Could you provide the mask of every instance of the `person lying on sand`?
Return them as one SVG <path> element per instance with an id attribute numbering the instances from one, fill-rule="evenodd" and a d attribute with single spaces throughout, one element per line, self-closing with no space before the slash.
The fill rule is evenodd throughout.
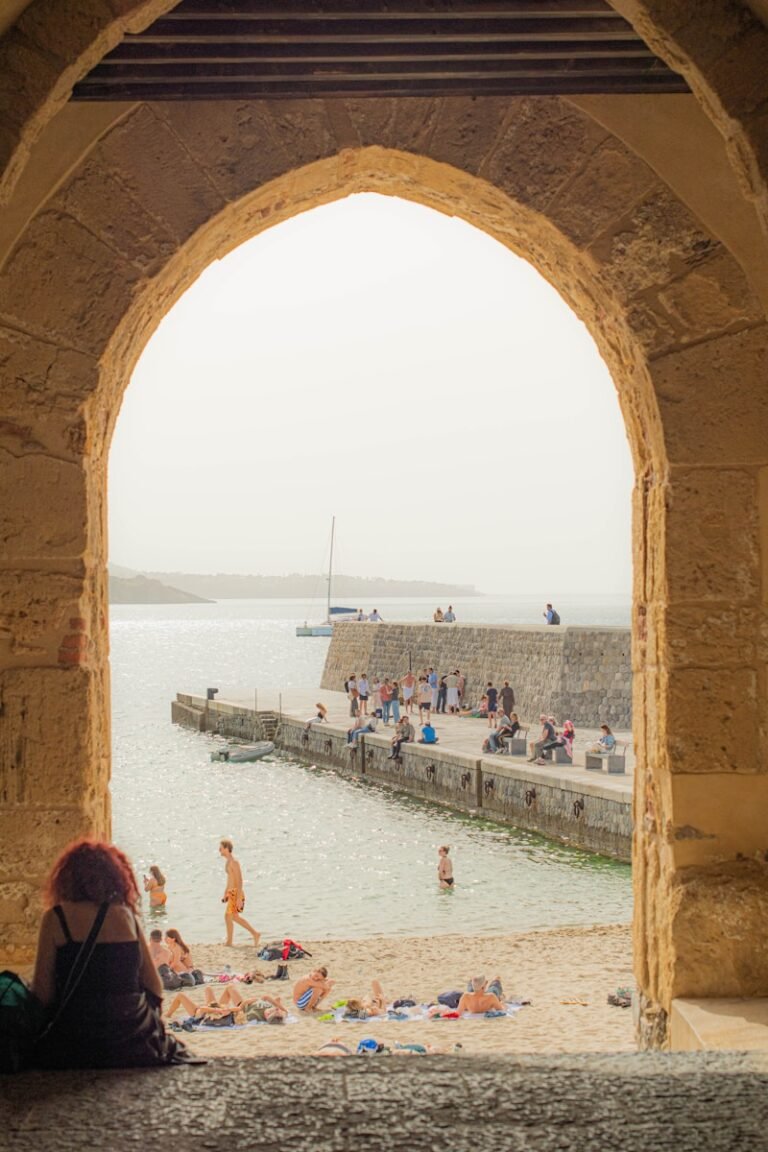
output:
<path id="1" fill-rule="evenodd" d="M 245 1024 L 253 1020 L 271 1023 L 283 1023 L 287 1015 L 287 1011 L 280 998 L 266 995 L 244 999 L 231 986 L 227 986 L 217 1002 L 212 989 L 205 988 L 206 1001 L 202 1004 L 196 1004 L 190 997 L 183 993 L 178 992 L 164 1014 L 170 1019 L 181 1006 L 187 1013 L 188 1017 L 202 1022 L 232 1015 L 234 1024 Z"/>
<path id="2" fill-rule="evenodd" d="M 332 981 L 327 980 L 328 973 L 326 967 L 319 967 L 297 981 L 293 990 L 293 1000 L 299 1009 L 306 1012 L 316 1009 L 332 990 L 334 985 Z"/>
<path id="3" fill-rule="evenodd" d="M 496 977 L 489 984 L 484 976 L 475 976 L 470 982 L 471 990 L 463 994 L 459 1002 L 457 1012 L 462 1013 L 482 1014 L 489 1011 L 507 1011 L 502 998 L 503 994 L 500 978 Z"/>
<path id="4" fill-rule="evenodd" d="M 348 999 L 345 1008 L 345 1016 L 350 1019 L 366 1020 L 371 1017 L 386 1015 L 387 1009 L 385 998 L 381 985 L 378 980 L 373 980 L 371 985 L 372 991 L 371 997 L 363 999 Z"/>

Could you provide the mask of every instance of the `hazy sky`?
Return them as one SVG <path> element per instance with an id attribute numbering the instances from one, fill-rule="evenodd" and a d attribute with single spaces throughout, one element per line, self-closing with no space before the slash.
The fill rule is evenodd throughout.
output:
<path id="1" fill-rule="evenodd" d="M 462 221 L 398 199 L 366 194 L 313 210 L 268 230 L 207 269 L 161 324 L 145 350 L 125 395 L 110 458 L 110 559 L 136 569 L 267 573 L 319 572 L 326 567 L 331 515 L 337 515 L 337 571 L 350 574 L 472 583 L 485 592 L 629 592 L 631 459 L 613 382 L 584 326 L 539 274 L 492 239 Z"/>

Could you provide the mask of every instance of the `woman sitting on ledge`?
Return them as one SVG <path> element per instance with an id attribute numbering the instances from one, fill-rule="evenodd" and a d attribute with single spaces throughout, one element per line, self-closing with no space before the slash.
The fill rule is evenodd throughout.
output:
<path id="1" fill-rule="evenodd" d="M 49 1068 L 87 1068 L 145 1066 L 183 1062 L 191 1058 L 185 1048 L 165 1032 L 158 1010 L 162 1002 L 162 986 L 137 917 L 139 893 L 129 860 L 117 847 L 93 840 L 79 840 L 67 847 L 56 863 L 47 882 L 46 909 L 40 927 L 32 990 L 48 1011 L 49 1024 L 41 1036 L 36 1051 L 36 1064 Z"/>
<path id="2" fill-rule="evenodd" d="M 606 723 L 601 726 L 601 735 L 598 741 L 589 746 L 586 750 L 589 754 L 608 755 L 614 751 L 616 746 L 616 740 L 610 728 Z"/>

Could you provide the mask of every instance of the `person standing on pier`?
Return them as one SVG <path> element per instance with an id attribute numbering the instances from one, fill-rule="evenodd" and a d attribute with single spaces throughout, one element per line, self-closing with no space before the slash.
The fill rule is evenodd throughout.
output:
<path id="1" fill-rule="evenodd" d="M 219 846 L 219 854 L 225 859 L 226 881 L 225 892 L 221 902 L 225 904 L 226 946 L 232 946 L 234 925 L 237 924 L 246 929 L 252 936 L 254 945 L 259 945 L 260 933 L 256 931 L 242 915 L 245 905 L 245 897 L 241 867 L 238 861 L 233 857 L 233 842 L 228 839 L 222 839 Z"/>
<path id="2" fill-rule="evenodd" d="M 432 693 L 431 700 L 431 705 L 433 710 L 437 710 L 437 705 L 439 682 L 439 678 L 437 673 L 434 668 L 430 667 L 428 670 L 428 681 Z"/>
<path id="3" fill-rule="evenodd" d="M 360 714 L 364 716 L 368 714 L 368 702 L 370 691 L 369 683 L 366 672 L 363 672 L 357 684 L 359 695 L 359 704 Z"/>
<path id="4" fill-rule="evenodd" d="M 515 697 L 513 689 L 511 688 L 508 680 L 505 680 L 502 688 L 499 692 L 499 697 L 501 701 L 503 715 L 510 716 L 515 706 Z"/>
<path id="5" fill-rule="evenodd" d="M 411 668 L 401 677 L 401 684 L 403 692 L 404 707 L 407 714 L 411 714 L 413 709 L 413 697 L 416 684 L 416 678 Z"/>
<path id="6" fill-rule="evenodd" d="M 488 723 L 488 727 L 495 727 L 496 723 L 497 709 L 498 691 L 493 685 L 491 681 L 489 681 L 486 688 Z"/>

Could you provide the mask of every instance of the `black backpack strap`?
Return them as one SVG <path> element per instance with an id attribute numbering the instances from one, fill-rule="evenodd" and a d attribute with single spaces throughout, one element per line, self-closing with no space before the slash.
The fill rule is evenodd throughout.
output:
<path id="1" fill-rule="evenodd" d="M 71 933 L 62 908 L 60 905 L 55 905 L 52 910 L 59 921 L 67 943 L 73 943 Z"/>
<path id="2" fill-rule="evenodd" d="M 109 908 L 109 903 L 102 903 L 99 908 L 88 936 L 82 944 L 74 963 L 70 971 L 57 1008 L 55 1013 L 39 1038 L 43 1039 L 51 1030 L 59 1020 L 72 998 L 84 975 L 95 947 L 97 938 Z"/>

